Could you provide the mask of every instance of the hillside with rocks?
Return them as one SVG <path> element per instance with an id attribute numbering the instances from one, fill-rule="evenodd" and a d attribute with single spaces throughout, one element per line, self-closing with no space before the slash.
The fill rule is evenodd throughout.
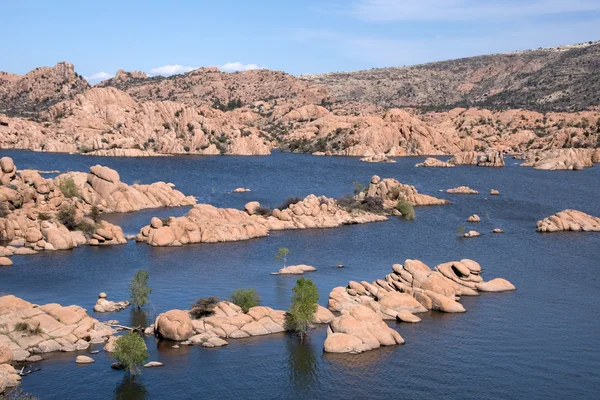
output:
<path id="1" fill-rule="evenodd" d="M 0 71 L 0 114 L 6 114 L 10 116 L 28 116 L 35 117 L 39 111 L 46 109 L 52 105 L 64 100 L 73 98 L 77 94 L 82 93 L 90 87 L 87 81 L 75 72 L 73 64 L 61 62 L 52 67 L 41 67 L 21 76 Z"/>
<path id="2" fill-rule="evenodd" d="M 381 68 L 362 71 L 333 73 L 301 76 L 305 81 L 324 85 L 338 99 L 344 101 L 361 101 L 387 108 L 398 107 L 412 107 L 428 109 L 450 109 L 457 106 L 465 107 L 476 106 L 500 110 L 521 108 L 539 111 L 579 111 L 600 105 L 600 82 L 597 78 L 600 68 L 600 42 L 590 42 L 584 44 L 551 48 L 472 57 L 405 67 Z"/>

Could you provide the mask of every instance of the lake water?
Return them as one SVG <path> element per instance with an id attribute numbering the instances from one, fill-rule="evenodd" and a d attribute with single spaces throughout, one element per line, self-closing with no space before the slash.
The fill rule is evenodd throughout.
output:
<path id="1" fill-rule="evenodd" d="M 386 347 L 359 355 L 323 354 L 324 326 L 312 331 L 303 344 L 295 336 L 283 334 L 229 341 L 230 345 L 219 349 L 183 346 L 174 350 L 170 343 L 147 339 L 151 359 L 165 363 L 163 368 L 146 369 L 134 381 L 124 377 L 123 371 L 110 370 L 111 357 L 101 350 L 91 365 L 76 366 L 74 353 L 58 354 L 36 365 L 42 370 L 24 378 L 20 388 L 44 399 L 163 399 L 230 399 L 251 398 L 271 399 L 428 398 L 469 399 L 493 398 L 512 399 L 587 399 L 600 397 L 600 322 L 596 315 L 600 297 L 600 233 L 539 234 L 535 230 L 536 221 L 569 207 L 600 216 L 600 167 L 577 172 L 541 171 L 520 167 L 509 157 L 505 168 L 458 167 L 450 169 L 413 168 L 422 158 L 399 158 L 396 164 L 360 163 L 357 158 L 325 157 L 276 153 L 268 157 L 221 157 L 109 158 L 2 150 L 0 156 L 11 156 L 19 169 L 29 167 L 43 170 L 84 171 L 97 163 L 117 169 L 125 183 L 163 181 L 176 183 L 178 189 L 214 206 L 241 208 L 252 199 L 274 207 L 290 196 L 323 195 L 335 197 L 353 192 L 352 181 L 367 183 L 374 174 L 417 186 L 418 191 L 450 199 L 453 205 L 417 208 L 415 222 L 392 218 L 386 222 L 319 230 L 273 232 L 269 237 L 234 243 L 189 245 L 179 248 L 155 248 L 137 243 L 103 248 L 92 247 L 13 258 L 14 266 L 0 269 L 0 294 L 13 294 L 35 303 L 78 304 L 92 311 L 98 292 L 106 291 L 110 300 L 128 299 L 128 282 L 138 268 L 149 270 L 152 293 L 146 316 L 129 310 L 95 317 L 101 320 L 117 319 L 124 324 L 150 324 L 158 313 L 175 308 L 186 309 L 199 297 L 216 296 L 226 299 L 235 288 L 256 287 L 264 305 L 286 310 L 296 277 L 269 275 L 281 266 L 273 257 L 279 247 L 289 247 L 288 263 L 313 265 L 319 270 L 308 275 L 318 286 L 323 306 L 333 286 L 345 286 L 349 280 L 376 280 L 391 271 L 391 265 L 412 257 L 430 265 L 468 257 L 482 263 L 484 280 L 502 276 L 516 285 L 518 291 L 462 298 L 467 314 L 427 313 L 418 324 L 389 323 L 407 340 L 404 346 Z M 123 227 L 126 234 L 134 234 L 154 216 L 183 215 L 186 207 L 104 216 Z M 480 195 L 451 195 L 437 191 L 465 184 L 480 191 Z M 461 225 L 478 230 L 483 236 L 471 239 L 457 238 L 457 230 Z M 467 224 L 466 218 L 474 212 L 483 217 L 480 224 Z M 251 188 L 251 193 L 226 194 L 238 186 Z M 497 235 L 489 233 L 497 226 L 507 233 Z M 500 190 L 501 196 L 488 196 L 491 188 Z M 347 268 L 334 268 L 340 262 Z"/>

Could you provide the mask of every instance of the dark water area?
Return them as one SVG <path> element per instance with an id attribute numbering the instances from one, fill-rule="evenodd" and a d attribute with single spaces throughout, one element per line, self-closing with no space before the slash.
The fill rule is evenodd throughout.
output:
<path id="1" fill-rule="evenodd" d="M 139 159 L 98 157 L 2 150 L 0 156 L 11 156 L 19 169 L 87 171 L 90 165 L 101 164 L 116 169 L 125 183 L 173 182 L 184 193 L 196 196 L 198 201 L 222 207 L 241 208 L 252 199 L 273 207 L 292 195 L 302 197 L 310 193 L 338 197 L 352 192 L 354 180 L 367 184 L 373 174 L 413 185 L 421 192 L 452 200 L 453 205 L 417 208 L 415 222 L 392 218 L 384 222 L 330 229 L 274 232 L 267 238 L 232 243 L 191 245 L 178 248 L 157 248 L 135 243 L 105 248 L 83 247 L 68 251 L 13 258 L 14 266 L 0 269 L 0 294 L 12 293 L 34 303 L 78 304 L 92 311 L 98 292 L 106 291 L 110 300 L 128 299 L 128 282 L 137 269 L 144 268 L 150 273 L 151 305 L 143 316 L 128 309 L 115 314 L 93 315 L 100 320 L 117 319 L 124 324 L 152 323 L 158 313 L 175 308 L 185 309 L 199 297 L 215 296 L 226 298 L 237 288 L 256 287 L 264 305 L 286 310 L 297 277 L 269 275 L 281 266 L 273 257 L 280 246 L 290 248 L 289 263 L 314 265 L 318 271 L 307 275 L 316 283 L 324 306 L 332 287 L 345 286 L 349 280 L 375 280 L 390 272 L 392 263 L 402 263 L 406 258 L 419 259 L 432 267 L 439 263 L 468 257 L 481 263 L 485 280 L 503 276 L 517 286 L 517 291 L 461 299 L 468 312 L 456 315 L 433 312 L 422 315 L 421 324 L 389 323 L 407 340 L 404 346 L 386 347 L 360 355 L 335 355 L 322 353 L 326 327 L 315 329 L 303 344 L 294 336 L 283 334 L 236 340 L 220 350 L 195 347 L 170 348 L 172 344 L 147 338 L 150 359 L 164 362 L 164 368 L 146 369 L 133 381 L 108 368 L 113 359 L 104 352 L 94 356 L 96 364 L 76 366 L 73 354 L 57 354 L 37 364 L 42 370 L 24 378 L 21 388 L 44 399 L 231 398 L 294 399 L 390 398 L 509 399 L 588 399 L 600 396 L 600 323 L 595 313 L 600 302 L 600 233 L 539 234 L 535 230 L 536 221 L 569 207 L 600 216 L 600 167 L 579 171 L 541 171 L 520 167 L 509 157 L 505 168 L 456 167 L 451 169 L 413 168 L 422 158 L 398 158 L 396 164 L 360 163 L 357 158 L 311 156 L 276 153 L 268 157 L 208 157 L 194 156 Z M 134 234 L 154 216 L 183 215 L 187 207 L 108 215 L 104 218 L 122 226 L 126 234 Z M 464 184 L 480 191 L 480 195 L 453 195 L 437 192 Z M 481 232 L 483 236 L 467 240 L 456 236 L 460 226 Z M 483 218 L 479 225 L 464 222 L 474 212 Z M 242 185 L 253 192 L 238 194 L 226 193 Z M 495 226 L 506 230 L 502 235 L 490 234 Z M 489 196 L 490 188 L 499 189 L 501 196 Z M 334 268 L 340 262 L 347 268 Z"/>

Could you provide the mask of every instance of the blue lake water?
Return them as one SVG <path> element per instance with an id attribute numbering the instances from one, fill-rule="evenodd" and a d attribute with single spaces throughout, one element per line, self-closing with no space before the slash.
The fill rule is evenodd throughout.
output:
<path id="1" fill-rule="evenodd" d="M 217 296 L 225 299 L 237 288 L 256 287 L 264 305 L 286 310 L 296 277 L 269 275 L 281 266 L 273 257 L 280 246 L 290 248 L 288 262 L 314 265 L 318 270 L 308 275 L 318 286 L 323 306 L 333 286 L 345 286 L 349 280 L 375 280 L 390 272 L 392 263 L 402 263 L 406 258 L 420 259 L 432 267 L 442 262 L 471 257 L 482 265 L 484 280 L 502 276 L 516 285 L 518 291 L 461 299 L 468 313 L 453 315 L 434 312 L 423 315 L 419 324 L 389 324 L 407 340 L 404 346 L 387 347 L 360 355 L 323 354 L 325 327 L 316 328 L 302 344 L 296 336 L 283 334 L 229 341 L 230 345 L 219 349 L 183 346 L 173 350 L 170 343 L 147 339 L 151 359 L 163 362 L 165 367 L 145 370 L 134 380 L 126 379 L 122 371 L 110 370 L 111 357 L 103 352 L 94 356 L 96 364 L 75 366 L 73 353 L 54 355 L 36 365 L 42 370 L 24 378 L 21 388 L 43 399 L 169 398 L 190 399 L 260 398 L 265 399 L 430 398 L 471 399 L 599 398 L 600 392 L 600 323 L 595 315 L 600 299 L 600 233 L 539 234 L 535 230 L 536 221 L 569 207 L 600 216 L 600 167 L 577 172 L 535 170 L 518 166 L 509 157 L 505 168 L 458 167 L 450 169 L 413 168 L 422 158 L 398 158 L 396 164 L 360 163 L 357 158 L 329 157 L 276 153 L 267 157 L 213 157 L 191 156 L 137 159 L 100 157 L 1 150 L 0 156 L 11 156 L 19 169 L 86 171 L 97 163 L 116 169 L 126 183 L 174 182 L 179 190 L 214 206 L 242 208 L 247 201 L 258 200 L 262 205 L 276 206 L 288 197 L 313 194 L 337 197 L 352 192 L 354 180 L 367 184 L 373 174 L 413 185 L 421 192 L 450 199 L 453 205 L 418 208 L 415 222 L 392 218 L 386 222 L 319 230 L 273 232 L 268 238 L 232 243 L 191 245 L 178 248 L 157 248 L 135 243 L 107 248 L 83 247 L 68 251 L 13 258 L 14 266 L 0 269 L 0 294 L 11 293 L 35 303 L 77 304 L 92 310 L 98 292 L 107 291 L 110 300 L 127 300 L 129 280 L 138 268 L 150 273 L 151 303 L 145 320 L 130 310 L 95 317 L 102 320 L 117 319 L 124 324 L 152 323 L 158 313 L 175 308 L 187 309 L 198 297 Z M 154 216 L 183 215 L 187 207 L 103 216 L 123 227 L 126 234 L 134 234 Z M 480 195 L 451 195 L 437 191 L 465 184 L 480 191 Z M 457 230 L 461 225 L 478 230 L 483 236 L 471 239 L 457 238 Z M 474 212 L 483 218 L 479 225 L 464 222 Z M 234 194 L 226 193 L 240 186 L 251 188 L 251 193 Z M 497 235 L 489 233 L 497 226 L 507 233 Z M 499 189 L 501 196 L 489 196 L 490 188 Z M 334 268 L 340 262 L 347 268 Z"/>

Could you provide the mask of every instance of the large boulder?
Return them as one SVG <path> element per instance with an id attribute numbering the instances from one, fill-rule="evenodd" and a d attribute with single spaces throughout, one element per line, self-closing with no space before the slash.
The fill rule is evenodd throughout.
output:
<path id="1" fill-rule="evenodd" d="M 193 328 L 192 321 L 188 313 L 188 312 L 180 310 L 170 310 L 158 316 L 155 323 L 155 330 L 161 337 L 176 341 L 184 341 L 190 338 L 193 334 Z"/>
<path id="2" fill-rule="evenodd" d="M 496 292 L 511 291 L 517 288 L 511 283 L 509 281 L 502 278 L 496 278 L 486 282 L 482 282 L 477 284 L 476 286 L 479 291 L 486 292 Z"/>

